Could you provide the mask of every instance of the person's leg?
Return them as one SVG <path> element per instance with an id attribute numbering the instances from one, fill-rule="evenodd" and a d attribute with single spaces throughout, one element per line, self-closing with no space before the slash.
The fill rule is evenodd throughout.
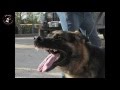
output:
<path id="1" fill-rule="evenodd" d="M 87 30 L 86 31 L 87 36 L 89 36 L 89 38 L 92 44 L 97 46 L 100 47 L 101 46 L 101 42 L 99 36 L 98 38 L 98 34 L 96 28 L 95 26 L 94 28 L 94 23 L 95 23 L 91 12 L 83 12 L 85 13 L 81 12 L 67 12 L 67 17 L 68 29 L 69 31 L 73 31 L 77 29 L 82 28 L 83 31 L 81 32 L 86 32 L 83 30 Z M 90 33 L 90 37 L 89 35 Z"/>
<path id="2" fill-rule="evenodd" d="M 73 15 L 74 24 L 73 22 L 74 26 L 74 30 L 80 30 L 82 34 L 86 36 L 86 29 L 85 31 L 82 27 L 81 29 L 81 25 L 84 20 L 84 13 L 82 12 L 75 12 Z"/>
<path id="3" fill-rule="evenodd" d="M 67 18 L 68 26 L 68 30 L 71 31 L 79 30 L 79 29 L 82 30 L 82 33 L 86 31 L 81 29 L 80 28 L 80 26 L 83 21 L 84 17 L 84 16 L 83 12 L 67 12 L 67 16 L 68 14 Z"/>
<path id="4" fill-rule="evenodd" d="M 82 12 L 67 12 L 67 16 L 68 14 L 67 18 L 68 26 L 68 30 L 71 31 L 80 30 L 82 34 L 86 35 L 86 30 L 83 30 L 80 26 L 84 19 L 84 13 Z"/>
<path id="5" fill-rule="evenodd" d="M 84 15 L 83 12 L 74 12 L 73 15 L 73 24 L 74 30 L 78 30 L 80 27 L 80 26 L 84 19 Z"/>
<path id="6" fill-rule="evenodd" d="M 99 47 L 101 46 L 101 41 L 98 35 L 97 29 L 95 25 L 94 27 L 95 24 L 92 13 L 90 12 L 85 12 L 84 15 L 84 21 L 81 25 L 81 27 L 84 31 L 85 29 L 88 37 L 89 35 L 89 39 L 93 45 L 95 45 Z"/>
<path id="7" fill-rule="evenodd" d="M 65 12 L 56 12 L 60 20 L 62 29 L 64 31 L 68 31 L 68 27 L 67 23 L 66 19 L 67 21 L 67 17 Z"/>
<path id="8" fill-rule="evenodd" d="M 66 13 L 67 17 L 67 22 L 69 32 L 70 31 L 74 31 L 74 24 L 73 13 L 75 12 L 68 12 Z"/>

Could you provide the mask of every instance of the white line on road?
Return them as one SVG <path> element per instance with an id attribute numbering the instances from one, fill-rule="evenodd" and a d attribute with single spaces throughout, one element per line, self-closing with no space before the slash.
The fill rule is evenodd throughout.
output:
<path id="1" fill-rule="evenodd" d="M 34 71 L 38 72 L 37 69 L 27 68 L 15 68 L 15 70 L 19 70 L 30 71 Z M 54 72 L 56 73 L 50 72 L 44 72 L 44 74 L 53 75 L 57 76 L 56 75 L 60 76 L 61 74 L 61 72 Z"/>
<path id="2" fill-rule="evenodd" d="M 15 70 L 24 70 L 31 71 L 29 70 L 35 71 L 38 69 L 26 68 L 15 68 Z"/>
<path id="3" fill-rule="evenodd" d="M 34 48 L 34 45 L 27 45 L 15 44 L 15 48 Z"/>
<path id="4" fill-rule="evenodd" d="M 34 39 L 34 37 L 15 37 L 15 39 Z"/>

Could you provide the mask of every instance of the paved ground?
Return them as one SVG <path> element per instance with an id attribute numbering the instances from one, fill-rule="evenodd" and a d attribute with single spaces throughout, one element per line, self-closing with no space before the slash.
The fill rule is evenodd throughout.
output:
<path id="1" fill-rule="evenodd" d="M 21 38 L 15 38 L 15 78 L 60 78 L 61 74 L 59 70 L 57 68 L 48 73 L 40 73 L 36 71 L 36 69 L 41 61 L 49 54 L 47 52 L 41 49 L 40 51 L 36 51 L 34 48 L 33 43 L 33 37 L 23 37 Z"/>
<path id="2" fill-rule="evenodd" d="M 42 63 L 42 61 L 48 54 L 47 52 L 41 49 L 42 50 L 37 51 L 34 49 L 33 42 L 33 37 L 18 37 L 20 38 L 15 38 L 15 78 L 61 78 L 61 71 L 57 68 L 56 68 L 53 70 L 49 72 L 45 73 L 41 73 L 36 71 L 36 69 L 38 66 L 41 61 Z M 105 43 L 105 42 L 103 39 L 102 41 L 103 47 Z M 102 38 L 104 38 L 101 35 L 99 36 Z"/>

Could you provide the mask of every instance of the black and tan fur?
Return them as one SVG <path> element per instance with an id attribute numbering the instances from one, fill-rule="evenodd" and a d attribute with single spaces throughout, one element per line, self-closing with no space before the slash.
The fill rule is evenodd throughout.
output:
<path id="1" fill-rule="evenodd" d="M 58 50 L 58 53 L 60 53 L 60 57 L 61 56 L 58 61 L 57 61 L 53 64 L 53 68 L 50 69 L 52 69 L 57 66 L 59 66 L 64 73 L 65 74 L 65 78 L 105 78 L 105 54 L 104 49 L 102 49 L 90 44 L 87 38 L 81 34 L 81 33 L 77 31 L 73 32 L 55 31 L 51 32 L 53 33 L 48 34 L 48 36 L 43 38 L 39 36 L 36 40 L 35 38 L 34 44 L 39 48 L 47 48 L 54 49 Z M 49 53 L 53 52 L 49 50 L 48 50 Z"/>

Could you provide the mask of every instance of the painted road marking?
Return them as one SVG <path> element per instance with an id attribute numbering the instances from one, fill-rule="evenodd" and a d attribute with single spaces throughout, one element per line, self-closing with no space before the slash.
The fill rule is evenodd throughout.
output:
<path id="1" fill-rule="evenodd" d="M 27 68 L 15 68 L 15 70 L 19 70 L 28 71 L 34 71 L 38 72 L 37 69 Z M 61 72 L 53 72 L 55 73 L 51 72 L 44 72 L 44 74 L 51 75 L 55 75 L 56 77 L 56 75 L 60 76 L 61 74 Z"/>

